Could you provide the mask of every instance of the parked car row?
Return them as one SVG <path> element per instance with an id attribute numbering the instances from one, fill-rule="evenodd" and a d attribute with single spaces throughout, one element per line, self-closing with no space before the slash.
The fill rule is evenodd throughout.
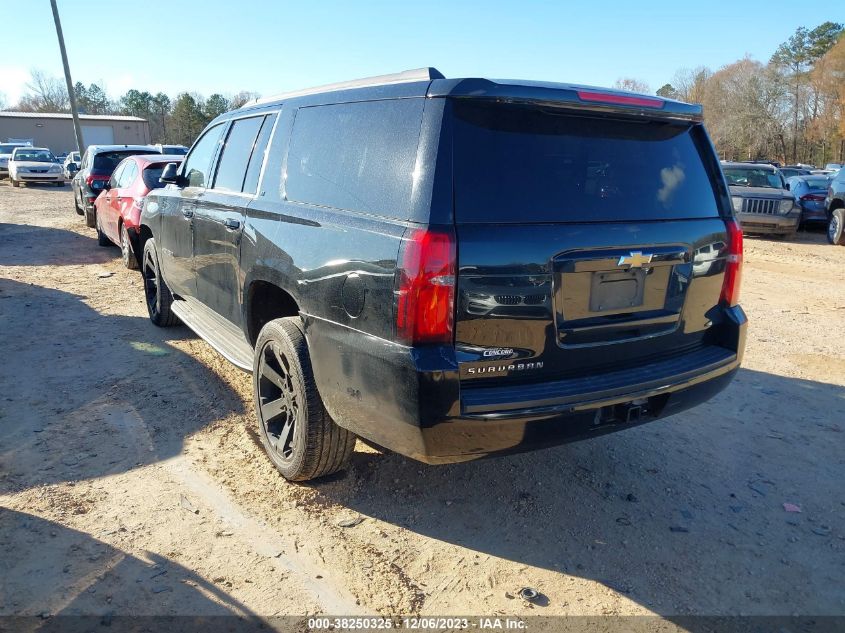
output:
<path id="1" fill-rule="evenodd" d="M 94 205 L 96 198 L 106 187 L 113 173 L 121 161 L 129 156 L 145 154 L 161 154 L 164 149 L 180 154 L 179 147 L 187 151 L 183 146 L 142 145 L 91 145 L 85 150 L 80 163 L 68 162 L 65 168 L 71 176 L 71 184 L 73 189 L 75 210 L 80 215 L 84 215 L 87 227 L 96 228 L 96 211 Z"/>
<path id="2" fill-rule="evenodd" d="M 734 210 L 746 233 L 771 234 L 784 237 L 794 234 L 800 226 L 816 224 L 830 225 L 834 211 L 842 205 L 841 185 L 844 171 L 816 170 L 801 168 L 779 168 L 767 162 L 759 161 L 744 163 L 722 161 L 722 169 L 731 192 Z M 785 177 L 785 175 L 796 171 L 804 172 Z M 827 167 L 836 166 L 831 162 Z"/>

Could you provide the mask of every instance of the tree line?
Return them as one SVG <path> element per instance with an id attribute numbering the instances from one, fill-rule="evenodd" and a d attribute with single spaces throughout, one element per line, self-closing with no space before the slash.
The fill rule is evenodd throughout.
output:
<path id="1" fill-rule="evenodd" d="M 799 27 L 791 37 L 779 45 L 766 64 L 747 57 L 714 71 L 705 66 L 679 70 L 671 80 L 656 91 L 656 95 L 703 105 L 705 123 L 721 158 L 732 160 L 774 159 L 790 164 L 801 163 L 822 165 L 828 162 L 845 160 L 845 36 L 842 23 L 826 22 L 812 29 Z M 616 87 L 641 92 L 649 92 L 648 86 L 636 79 L 624 78 L 617 81 Z"/>
<path id="2" fill-rule="evenodd" d="M 206 98 L 199 94 L 184 92 L 172 98 L 163 92 L 153 93 L 131 89 L 116 100 L 111 99 L 102 87 L 94 83 L 87 85 L 77 81 L 74 86 L 74 94 L 80 114 L 137 116 L 149 120 L 152 143 L 158 143 L 191 145 L 205 126 L 218 115 L 241 106 L 258 97 L 258 93 L 243 91 L 229 97 L 216 93 Z M 39 70 L 32 70 L 26 93 L 9 110 L 28 112 L 70 112 L 70 101 L 64 80 L 47 74 Z"/>
<path id="3" fill-rule="evenodd" d="M 763 63 L 747 56 L 715 71 L 706 66 L 678 70 L 670 82 L 663 85 L 655 93 L 660 96 L 703 105 L 705 122 L 720 157 L 731 160 L 776 159 L 786 163 L 806 163 L 818 165 L 845 160 L 845 34 L 842 24 L 827 21 L 812 29 L 801 27 L 775 50 L 768 62 Z M 206 98 L 196 93 L 183 92 L 172 98 L 162 92 L 154 93 L 132 89 L 114 101 L 96 84 L 84 85 L 78 82 L 74 90 L 80 111 L 89 114 L 121 114 L 141 117 L 149 120 L 152 142 L 191 145 L 203 128 L 217 115 L 240 106 L 257 97 L 256 93 L 244 91 L 230 97 L 215 93 Z M 64 81 L 33 69 L 27 92 L 11 110 L 36 112 L 69 112 L 69 101 Z M 643 93 L 651 92 L 647 84 L 634 78 L 621 78 L 616 83 L 617 88 Z"/>

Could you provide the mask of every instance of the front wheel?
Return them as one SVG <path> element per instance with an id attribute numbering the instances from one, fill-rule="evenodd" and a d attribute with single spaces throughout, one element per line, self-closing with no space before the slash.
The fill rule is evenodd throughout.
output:
<path id="1" fill-rule="evenodd" d="M 10 181 L 13 187 L 18 187 L 20 186 L 20 182 L 10 177 Z"/>
<path id="2" fill-rule="evenodd" d="M 179 323 L 178 317 L 170 310 L 173 302 L 173 297 L 166 283 L 161 275 L 155 242 L 154 238 L 149 238 L 144 245 L 142 273 L 146 303 L 150 320 L 159 327 L 170 327 Z"/>
<path id="3" fill-rule="evenodd" d="M 827 236 L 829 243 L 836 245 L 845 246 L 845 209 L 839 208 L 832 211 L 827 232 Z"/>
<path id="4" fill-rule="evenodd" d="M 306 340 L 298 316 L 269 321 L 261 330 L 255 349 L 253 369 L 254 399 L 261 441 L 271 461 L 287 480 L 303 481 L 325 476 L 342 469 L 351 455 L 356 439 L 354 434 L 336 424 L 325 409 L 314 381 Z"/>

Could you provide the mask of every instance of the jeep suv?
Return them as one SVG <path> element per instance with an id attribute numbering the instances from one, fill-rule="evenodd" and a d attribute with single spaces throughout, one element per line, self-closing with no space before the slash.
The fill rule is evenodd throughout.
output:
<path id="1" fill-rule="evenodd" d="M 96 228 L 96 210 L 94 204 L 96 198 L 105 187 L 118 164 L 125 158 L 132 155 L 160 153 L 156 147 L 149 145 L 90 145 L 85 151 L 78 169 L 72 177 L 71 182 L 74 198 L 74 207 L 78 215 L 84 215 L 86 224 L 90 228 Z"/>
<path id="2" fill-rule="evenodd" d="M 794 235 L 801 221 L 802 210 L 778 169 L 768 164 L 723 162 L 722 168 L 730 189 L 733 207 L 745 233 L 771 234 L 783 237 Z"/>
<path id="3" fill-rule="evenodd" d="M 170 184 L 147 195 L 141 216 L 142 268 L 149 316 L 160 327 L 183 321 L 233 363 L 252 374 L 259 435 L 274 465 L 290 480 L 305 480 L 341 469 L 357 437 L 428 463 L 447 463 L 536 448 L 594 436 L 674 414 L 707 400 L 727 385 L 741 364 L 747 320 L 738 302 L 743 239 L 715 153 L 703 126 L 701 107 L 653 97 L 562 84 L 445 78 L 432 68 L 292 93 L 251 104 L 216 118 L 194 144 L 181 167 L 166 166 L 161 180 Z"/>

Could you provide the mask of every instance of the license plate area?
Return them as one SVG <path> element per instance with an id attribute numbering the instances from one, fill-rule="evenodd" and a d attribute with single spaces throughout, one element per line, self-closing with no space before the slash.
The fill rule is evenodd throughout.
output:
<path id="1" fill-rule="evenodd" d="M 639 307 L 643 304 L 644 291 L 647 274 L 645 269 L 614 272 L 594 272 L 591 276 L 591 288 L 589 302 L 589 310 L 594 313 L 612 311 L 622 309 L 631 309 Z"/>
<path id="2" fill-rule="evenodd" d="M 651 260 L 639 266 L 627 266 L 618 264 L 633 253 L 628 249 L 612 249 L 562 253 L 553 260 L 554 308 L 559 344 L 565 347 L 575 347 L 613 343 L 671 332 L 677 328 L 691 271 L 689 249 L 677 246 L 663 246 L 647 249 Z"/>

